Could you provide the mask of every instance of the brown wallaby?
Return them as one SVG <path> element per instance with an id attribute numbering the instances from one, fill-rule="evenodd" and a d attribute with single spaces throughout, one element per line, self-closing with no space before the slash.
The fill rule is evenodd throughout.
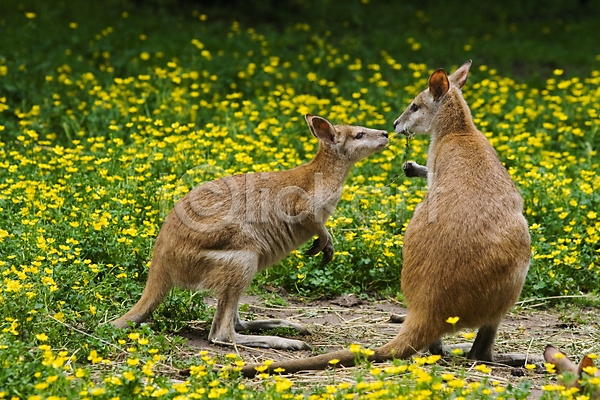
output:
<path id="1" fill-rule="evenodd" d="M 568 388 L 576 387 L 581 390 L 582 386 L 583 371 L 592 377 L 592 382 L 595 386 L 595 389 L 592 389 L 589 395 L 591 399 L 596 399 L 600 398 L 600 371 L 594 366 L 594 362 L 590 357 L 586 356 L 582 359 L 579 365 L 577 365 L 570 360 L 566 355 L 549 344 L 544 351 L 544 357 L 547 362 L 555 365 L 558 371 L 561 375 L 559 378 L 561 383 L 565 385 Z M 565 373 L 572 374 L 568 377 Z"/>
<path id="2" fill-rule="evenodd" d="M 417 206 L 405 232 L 401 281 L 402 290 L 408 306 L 408 314 L 395 338 L 374 350 L 369 360 L 380 361 L 407 357 L 429 346 L 441 352 L 441 336 L 463 328 L 480 328 L 469 354 L 469 358 L 487 361 L 493 360 L 492 350 L 497 328 L 502 317 L 518 298 L 528 270 L 531 249 L 527 222 L 522 214 L 523 201 L 514 183 L 485 136 L 475 127 L 468 106 L 460 91 L 465 83 L 471 62 L 467 62 L 449 76 L 441 69 L 434 72 L 429 79 L 429 87 L 418 95 L 394 124 L 396 133 L 432 134 L 427 161 L 429 191 L 422 202 Z M 288 374 L 305 369 L 325 369 L 333 358 L 339 360 L 336 365 L 350 366 L 355 364 L 355 354 L 346 349 L 314 357 L 274 363 L 268 367 L 269 372 L 282 367 Z M 255 375 L 254 366 L 250 365 L 241 369 L 245 376 Z M 459 317 L 454 326 L 445 321 L 450 317 Z"/>
<path id="3" fill-rule="evenodd" d="M 174 286 L 192 290 L 203 288 L 214 291 L 218 302 L 209 336 L 210 341 L 292 350 L 310 348 L 302 341 L 267 336 L 241 335 L 235 331 L 254 331 L 279 327 L 290 327 L 305 333 L 309 332 L 301 325 L 282 320 L 241 321 L 238 312 L 238 301 L 257 273 L 275 264 L 314 236 L 318 236 L 306 254 L 315 255 L 323 251 L 323 263 L 332 260 L 334 250 L 331 236 L 324 225 L 341 198 L 343 184 L 353 165 L 358 161 L 384 148 L 388 143 L 388 132 L 356 126 L 334 125 L 322 117 L 306 114 L 305 118 L 312 134 L 319 139 L 319 148 L 314 158 L 308 163 L 286 171 L 240 174 L 207 182 L 195 188 L 177 202 L 173 210 L 168 214 L 156 239 L 146 286 L 141 298 L 130 311 L 111 323 L 119 328 L 128 327 L 128 320 L 137 325 L 146 320 Z"/>

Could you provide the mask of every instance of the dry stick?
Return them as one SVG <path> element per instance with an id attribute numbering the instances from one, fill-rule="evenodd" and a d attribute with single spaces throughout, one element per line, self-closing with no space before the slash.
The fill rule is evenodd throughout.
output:
<path id="1" fill-rule="evenodd" d="M 532 337 L 530 341 L 526 355 L 525 362 L 524 360 L 524 365 L 525 367 L 528 363 L 529 356 L 531 348 L 534 338 Z"/>
<path id="2" fill-rule="evenodd" d="M 125 350 L 109 342 L 98 337 L 92 335 L 86 332 L 72 326 L 59 320 L 52 316 L 48 315 L 47 317 L 48 317 L 55 321 L 72 330 L 84 335 L 95 339 L 98 340 L 103 343 L 113 347 L 120 351 L 122 353 L 127 353 Z M 167 364 L 161 363 L 159 364 L 166 366 L 167 366 Z M 143 365 L 147 363 L 142 361 Z M 172 368 L 172 364 L 170 367 Z"/>
<path id="3" fill-rule="evenodd" d="M 578 298 L 591 298 L 595 296 L 587 295 L 565 295 L 563 296 L 554 296 L 539 298 L 534 298 L 521 301 L 520 301 L 514 304 L 517 305 L 521 305 L 525 303 L 536 301 L 540 301 L 554 299 Z"/>
<path id="4" fill-rule="evenodd" d="M 48 315 L 47 317 L 48 317 L 57 322 L 68 328 L 77 332 L 84 335 L 88 336 L 108 345 L 114 347 L 120 351 L 121 352 L 125 353 L 127 352 L 123 349 L 109 342 L 97 337 L 90 334 L 74 327 L 59 320 L 52 316 Z"/>

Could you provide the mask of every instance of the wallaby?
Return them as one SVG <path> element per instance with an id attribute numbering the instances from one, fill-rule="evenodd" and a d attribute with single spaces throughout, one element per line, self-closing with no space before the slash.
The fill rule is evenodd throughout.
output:
<path id="1" fill-rule="evenodd" d="M 401 287 L 408 306 L 408 313 L 396 337 L 380 347 L 374 349 L 369 361 L 383 361 L 395 358 L 407 358 L 428 346 L 440 352 L 442 335 L 464 328 L 480 328 L 468 356 L 472 359 L 491 361 L 494 340 L 500 320 L 518 298 L 528 270 L 531 252 L 528 225 L 522 213 L 523 201 L 514 183 L 486 138 L 475 126 L 461 90 L 466 81 L 471 62 L 467 62 L 448 77 L 442 68 L 434 72 L 429 79 L 429 87 L 418 95 L 394 123 L 396 133 L 431 134 L 427 163 L 429 189 L 423 201 L 417 206 L 405 232 L 403 250 L 403 266 L 401 276 Z M 325 369 L 333 358 L 339 360 L 336 365 L 351 366 L 355 364 L 355 354 L 347 349 L 314 357 L 274 363 L 268 367 L 269 372 L 282 367 L 288 374 L 305 369 Z M 244 376 L 253 376 L 256 372 L 252 364 L 241 369 Z M 445 322 L 450 317 L 459 317 L 455 325 Z"/>
<path id="2" fill-rule="evenodd" d="M 562 383 L 568 388 L 576 387 L 581 390 L 582 386 L 583 371 L 587 373 L 592 377 L 592 382 L 597 387 L 589 393 L 591 399 L 596 399 L 600 398 L 600 370 L 595 367 L 593 361 L 590 357 L 586 356 L 582 359 L 579 365 L 577 365 L 570 360 L 566 355 L 549 344 L 544 351 L 544 357 L 547 362 L 555 365 L 558 371 L 561 375 L 559 378 L 561 383 Z M 565 376 L 565 372 L 573 375 L 571 377 Z"/>
<path id="3" fill-rule="evenodd" d="M 323 252 L 323 262 L 327 263 L 332 259 L 334 251 L 332 238 L 324 225 L 341 198 L 343 185 L 353 165 L 358 161 L 384 148 L 389 141 L 387 132 L 358 126 L 334 125 L 322 117 L 309 114 L 304 116 L 312 134 L 319 139 L 319 147 L 315 156 L 310 162 L 290 170 L 234 175 L 207 182 L 195 188 L 178 201 L 166 218 L 156 239 L 147 282 L 141 298 L 130 311 L 111 323 L 119 328 L 128 327 L 128 321 L 137 324 L 145 321 L 175 285 L 189 290 L 206 289 L 214 291 L 218 301 L 208 340 L 251 346 L 294 350 L 311 348 L 302 341 L 269 336 L 241 335 L 235 331 L 254 331 L 279 327 L 291 327 L 303 333 L 309 333 L 302 325 L 282 320 L 241 321 L 238 312 L 238 301 L 257 273 L 273 265 L 313 237 L 318 236 L 306 254 L 313 255 Z"/>

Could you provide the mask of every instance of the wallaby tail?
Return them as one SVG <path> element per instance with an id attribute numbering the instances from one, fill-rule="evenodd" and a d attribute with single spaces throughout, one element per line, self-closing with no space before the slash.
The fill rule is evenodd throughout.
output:
<path id="1" fill-rule="evenodd" d="M 159 273 L 157 266 L 152 265 L 150 269 L 148 279 L 145 288 L 139 301 L 135 304 L 131 310 L 117 320 L 111 322 L 111 324 L 118 328 L 125 328 L 129 326 L 128 320 L 137 325 L 145 321 L 164 299 L 169 292 L 173 285 L 171 281 L 167 275 Z"/>
<path id="2" fill-rule="evenodd" d="M 420 324 L 409 314 L 397 336 L 389 342 L 371 351 L 358 349 L 358 351 L 344 350 L 323 354 L 318 356 L 273 363 L 266 367 L 261 364 L 256 364 L 244 366 L 241 371 L 243 376 L 250 378 L 260 373 L 274 373 L 291 374 L 303 370 L 322 370 L 338 366 L 351 367 L 356 365 L 357 360 L 366 359 L 371 362 L 382 362 L 394 359 L 407 359 L 418 351 L 432 343 L 443 334 L 443 330 L 436 329 Z"/>
<path id="3" fill-rule="evenodd" d="M 383 354 L 375 349 L 370 356 L 364 354 L 370 350 L 360 350 L 356 352 L 348 350 L 342 350 L 311 357 L 291 360 L 273 363 L 265 367 L 263 364 L 255 364 L 244 366 L 241 371 L 243 376 L 247 378 L 251 378 L 261 373 L 272 373 L 291 374 L 304 370 L 323 370 L 336 367 L 351 367 L 356 365 L 357 361 L 366 359 L 372 362 L 382 362 L 391 359 L 391 357 L 386 358 L 385 354 Z"/>

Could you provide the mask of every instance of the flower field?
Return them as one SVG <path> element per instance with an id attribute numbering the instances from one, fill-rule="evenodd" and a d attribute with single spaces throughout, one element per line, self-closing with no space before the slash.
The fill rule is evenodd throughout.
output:
<path id="1" fill-rule="evenodd" d="M 305 112 L 320 115 L 337 124 L 354 124 L 393 131 L 392 122 L 426 83 L 431 71 L 442 66 L 449 70 L 472 57 L 473 69 L 463 92 L 478 127 L 486 134 L 523 196 L 532 239 L 532 262 L 522 296 L 526 298 L 598 294 L 600 283 L 600 52 L 584 55 L 576 51 L 564 66 L 549 54 L 532 54 L 530 62 L 540 64 L 539 75 L 516 76 L 502 63 L 529 55 L 484 53 L 494 43 L 508 42 L 507 53 L 522 26 L 505 19 L 503 27 L 475 26 L 491 37 L 473 38 L 460 32 L 453 46 L 437 45 L 428 29 L 435 12 L 396 5 L 412 22 L 392 40 L 381 27 L 368 27 L 359 16 L 380 13 L 382 5 L 355 1 L 338 15 L 328 14 L 334 7 L 304 1 L 290 2 L 301 10 L 278 26 L 230 17 L 225 9 L 182 6 L 177 12 L 166 11 L 169 2 L 146 4 L 108 1 L 106 6 L 27 1 L 0 5 L 0 316 L 0 399 L 121 398 L 307 398 L 526 398 L 527 386 L 505 386 L 487 378 L 488 368 L 479 366 L 477 373 L 447 372 L 430 357 L 359 370 L 353 382 L 336 382 L 333 372 L 324 384 L 301 388 L 288 377 L 263 377 L 259 383 L 242 381 L 233 371 L 213 371 L 213 365 L 239 365 L 242 361 L 235 354 L 217 359 L 201 354 L 178 365 L 176 345 L 165 333 L 184 327 L 186 321 L 211 318 L 212 309 L 197 295 L 175 290 L 153 316 L 154 325 L 125 332 L 100 324 L 123 314 L 138 299 L 143 289 L 156 234 L 175 201 L 199 182 L 231 174 L 288 169 L 308 161 L 318 148 L 303 119 Z M 403 233 L 413 211 L 426 192 L 424 180 L 404 178 L 401 166 L 406 159 L 426 163 L 427 138 L 404 139 L 396 137 L 386 149 L 357 164 L 351 173 L 336 212 L 328 222 L 336 250 L 333 261 L 327 265 L 298 251 L 256 278 L 257 283 L 274 285 L 308 298 L 341 293 L 373 293 L 400 298 Z M 540 44 L 549 32 L 575 32 L 586 38 L 585 22 L 535 22 L 522 29 L 537 29 Z M 544 387 L 546 398 L 579 396 L 552 383 Z M 177 377 L 173 369 L 193 365 L 191 378 Z M 559 61 L 568 47 L 557 45 L 556 56 Z"/>

